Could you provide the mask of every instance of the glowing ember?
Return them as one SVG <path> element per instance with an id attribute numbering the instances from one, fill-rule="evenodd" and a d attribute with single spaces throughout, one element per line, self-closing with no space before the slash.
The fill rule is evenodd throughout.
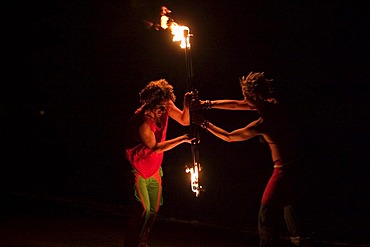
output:
<path id="1" fill-rule="evenodd" d="M 201 171 L 200 165 L 199 167 L 197 163 L 195 163 L 193 167 L 189 168 L 187 166 L 186 171 L 188 173 L 190 173 L 191 179 L 191 187 L 192 191 L 196 194 L 196 197 L 198 197 L 201 189 L 202 189 L 202 186 L 199 185 L 199 171 Z"/>

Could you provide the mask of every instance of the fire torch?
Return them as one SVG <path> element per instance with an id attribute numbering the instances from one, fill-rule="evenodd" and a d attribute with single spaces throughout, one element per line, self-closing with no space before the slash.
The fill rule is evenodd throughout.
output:
<path id="1" fill-rule="evenodd" d="M 191 39 L 192 35 L 189 28 L 185 26 L 178 25 L 173 19 L 167 16 L 167 14 L 172 12 L 170 10 L 163 6 L 162 5 L 162 9 L 160 22 L 161 28 L 170 30 L 173 36 L 173 42 L 180 42 L 180 47 L 184 49 L 186 70 L 187 76 L 187 90 L 193 93 L 193 100 L 197 100 L 198 95 L 198 91 L 194 88 L 193 77 L 192 63 L 191 52 Z M 193 110 L 190 104 L 190 133 L 196 138 L 191 142 L 192 164 L 186 167 L 186 172 L 190 173 L 191 181 L 191 190 L 195 193 L 196 197 L 198 197 L 202 188 L 199 182 L 199 173 L 201 169 L 199 157 L 199 135 L 198 126 L 192 123 Z"/>

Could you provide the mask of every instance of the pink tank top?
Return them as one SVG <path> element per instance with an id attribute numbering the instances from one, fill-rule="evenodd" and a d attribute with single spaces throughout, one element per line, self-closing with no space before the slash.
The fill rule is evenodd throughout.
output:
<path id="1" fill-rule="evenodd" d="M 157 173 L 162 164 L 164 153 L 156 153 L 150 149 L 142 143 L 137 143 L 139 144 L 131 148 L 126 149 L 126 156 L 129 161 L 137 174 L 138 172 L 142 177 L 147 178 L 152 176 Z M 162 142 L 166 140 L 166 135 L 168 124 L 168 119 L 169 117 L 167 112 L 161 116 L 161 127 L 158 127 L 152 119 L 144 116 L 144 120 L 149 124 L 151 129 L 154 133 L 157 142 Z"/>

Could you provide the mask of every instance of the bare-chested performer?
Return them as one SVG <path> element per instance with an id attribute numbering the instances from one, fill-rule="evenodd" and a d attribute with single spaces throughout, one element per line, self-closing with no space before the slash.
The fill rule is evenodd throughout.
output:
<path id="1" fill-rule="evenodd" d="M 301 183 L 300 178 L 300 170 L 302 167 L 302 152 L 298 144 L 296 133 L 293 127 L 294 120 L 289 112 L 286 104 L 275 96 L 272 84 L 272 80 L 266 78 L 263 72 L 252 72 L 246 77 L 242 77 L 240 80 L 244 100 L 200 100 L 194 104 L 194 108 L 213 109 L 238 110 L 257 110 L 259 114 L 259 118 L 242 128 L 229 132 L 211 123 L 203 117 L 199 115 L 194 115 L 193 122 L 199 125 L 217 137 L 227 142 L 234 142 L 247 140 L 257 136 L 262 136 L 269 146 L 274 167 L 273 172 L 263 194 L 260 207 L 258 221 L 258 228 L 260 239 L 260 247 L 277 246 L 278 239 L 280 218 L 283 214 L 289 232 L 291 237 L 291 242 L 298 246 L 302 246 L 302 234 L 293 206 L 300 192 Z"/>

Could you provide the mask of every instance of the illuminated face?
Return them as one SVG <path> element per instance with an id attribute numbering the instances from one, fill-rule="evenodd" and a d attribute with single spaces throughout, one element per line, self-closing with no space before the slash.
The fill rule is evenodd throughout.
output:
<path id="1" fill-rule="evenodd" d="M 168 101 L 163 101 L 161 102 L 159 103 L 161 104 L 156 105 L 152 112 L 153 112 L 155 118 L 158 119 L 167 111 L 168 105 Z"/>

